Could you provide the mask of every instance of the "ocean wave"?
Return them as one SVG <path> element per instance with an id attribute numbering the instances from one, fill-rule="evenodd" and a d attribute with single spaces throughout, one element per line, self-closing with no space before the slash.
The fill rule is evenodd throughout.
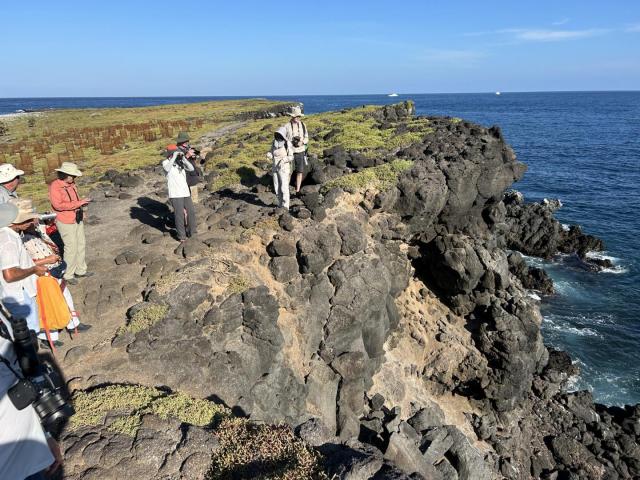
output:
<path id="1" fill-rule="evenodd" d="M 602 334 L 589 327 L 582 327 L 574 326 L 570 325 L 565 322 L 561 322 L 557 323 L 545 317 L 545 326 L 547 330 L 550 330 L 564 334 L 568 334 L 578 336 L 585 336 L 599 338 L 603 338 Z"/>
<path id="2" fill-rule="evenodd" d="M 557 294 L 565 296 L 573 296 L 577 297 L 580 296 L 579 289 L 575 283 L 569 281 L 559 280 L 554 282 L 554 288 Z"/>
<path id="3" fill-rule="evenodd" d="M 601 327 L 615 325 L 617 322 L 615 315 L 610 313 L 593 313 L 591 314 L 583 314 L 567 315 L 551 314 L 543 316 L 543 328 L 549 332 L 553 332 L 554 336 L 556 333 L 580 336 L 589 336 L 599 338 L 604 338 L 603 334 L 599 331 Z"/>
<path id="4" fill-rule="evenodd" d="M 606 251 L 601 252 L 597 252 L 592 251 L 588 252 L 584 255 L 588 258 L 602 260 L 608 260 L 614 263 L 622 261 L 619 258 L 608 255 Z"/>
<path id="5" fill-rule="evenodd" d="M 615 266 L 611 268 L 605 268 L 603 269 L 598 273 L 622 274 L 628 273 L 628 268 L 627 268 L 620 266 Z"/>
<path id="6" fill-rule="evenodd" d="M 587 258 L 599 260 L 608 260 L 614 264 L 612 267 L 604 268 L 598 272 L 600 273 L 619 274 L 628 273 L 628 268 L 620 264 L 621 260 L 620 258 L 609 255 L 605 252 L 588 252 L 586 255 Z"/>

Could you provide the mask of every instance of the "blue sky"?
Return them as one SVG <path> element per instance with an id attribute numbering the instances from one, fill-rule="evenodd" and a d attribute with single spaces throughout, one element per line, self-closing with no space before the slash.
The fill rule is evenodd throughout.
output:
<path id="1" fill-rule="evenodd" d="M 381 93 L 483 92 L 487 91 L 640 90 L 640 1 L 543 1 L 531 2 L 458 0 L 454 2 L 418 1 L 315 1 L 275 2 L 253 1 L 115 1 L 96 2 L 8 0 L 2 6 L 3 25 L 0 46 L 4 59 L 0 77 L 0 97 L 48 96 L 273 95 Z"/>

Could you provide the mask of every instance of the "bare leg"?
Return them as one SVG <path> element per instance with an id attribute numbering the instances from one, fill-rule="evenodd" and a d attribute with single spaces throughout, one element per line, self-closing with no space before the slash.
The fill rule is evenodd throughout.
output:
<path id="1" fill-rule="evenodd" d="M 303 174 L 300 172 L 296 172 L 296 193 L 299 193 L 301 186 Z"/>

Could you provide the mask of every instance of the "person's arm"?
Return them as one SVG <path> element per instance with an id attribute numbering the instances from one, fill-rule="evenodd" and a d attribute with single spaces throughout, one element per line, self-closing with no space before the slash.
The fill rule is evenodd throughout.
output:
<path id="1" fill-rule="evenodd" d="M 38 260 L 34 259 L 33 260 L 36 266 L 43 265 L 53 264 L 58 262 L 59 260 L 60 262 L 60 258 L 57 254 L 53 254 Z"/>
<path id="2" fill-rule="evenodd" d="M 54 458 L 54 463 L 49 466 L 46 470 L 46 474 L 50 475 L 57 471 L 62 465 L 63 461 L 63 457 L 61 449 L 59 443 L 47 432 L 45 432 L 46 437 L 49 448 Z"/>
<path id="3" fill-rule="evenodd" d="M 49 194 L 50 202 L 55 211 L 70 211 L 76 210 L 81 207 L 88 203 L 87 199 L 77 200 L 70 200 L 67 194 L 63 192 L 64 188 L 58 188 L 52 185 L 49 190 Z"/>
<path id="4" fill-rule="evenodd" d="M 25 269 L 15 267 L 7 268 L 2 270 L 2 274 L 4 279 L 7 283 L 11 283 L 19 281 L 24 279 L 32 275 L 42 276 L 47 272 L 47 268 L 42 265 L 33 265 L 35 266 Z"/>

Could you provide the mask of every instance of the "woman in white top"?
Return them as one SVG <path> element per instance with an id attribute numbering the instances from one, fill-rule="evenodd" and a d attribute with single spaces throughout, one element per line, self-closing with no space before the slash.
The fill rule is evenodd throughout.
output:
<path id="1" fill-rule="evenodd" d="M 191 197 L 191 193 L 186 178 L 186 172 L 191 172 L 194 168 L 192 164 L 184 158 L 184 153 L 169 146 L 166 152 L 171 155 L 162 162 L 162 166 L 166 173 L 169 197 L 174 210 L 174 217 L 178 240 L 184 242 L 186 238 L 196 234 L 196 220 L 194 206 Z"/>

